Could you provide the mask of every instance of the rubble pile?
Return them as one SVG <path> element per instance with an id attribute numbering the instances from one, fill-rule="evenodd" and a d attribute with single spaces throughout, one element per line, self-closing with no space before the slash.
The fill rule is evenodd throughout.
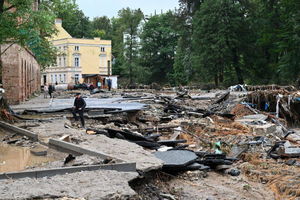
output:
<path id="1" fill-rule="evenodd" d="M 285 119 L 290 126 L 296 126 L 300 124 L 300 92 L 295 91 L 289 92 L 291 91 L 284 90 L 279 90 L 257 91 L 248 94 L 247 98 L 247 102 L 251 103 L 252 106 L 260 110 L 270 112 L 277 116 L 282 118 Z"/>
<path id="2" fill-rule="evenodd" d="M 74 123 L 68 110 L 68 103 L 73 101 L 66 97 L 71 97 L 73 91 L 62 94 L 63 98 L 52 101 L 57 103 L 61 102 L 65 103 L 58 112 L 66 117 L 58 122 L 54 120 L 44 121 L 37 127 L 27 125 L 27 129 L 37 132 L 43 137 L 61 137 L 67 133 L 72 143 L 120 156 L 121 158 L 136 162 L 141 175 L 152 170 L 158 170 L 162 166 L 161 170 L 177 178 L 192 181 L 204 181 L 209 178 L 211 173 L 217 172 L 220 176 L 237 177 L 244 177 L 248 180 L 269 188 L 273 191 L 276 199 L 291 199 L 300 197 L 299 187 L 300 157 L 300 132 L 298 128 L 300 117 L 300 93 L 292 88 L 261 86 L 263 87 L 244 87 L 239 91 L 211 91 L 207 93 L 197 90 L 189 91 L 183 88 L 176 90 L 136 90 L 116 91 L 112 93 L 99 92 L 86 93 L 87 111 L 85 115 L 87 128 L 83 130 Z M 153 192 L 153 195 L 158 198 L 176 199 L 183 193 L 164 189 L 163 193 L 152 183 L 139 190 L 142 196 L 146 196 L 145 191 Z M 58 113 L 52 103 L 50 108 L 36 108 L 39 112 L 52 117 Z M 200 179 L 188 175 L 192 172 L 203 172 Z M 41 127 L 46 127 L 49 132 L 43 133 Z M 245 184 L 244 190 L 249 191 L 249 187 Z M 54 128 L 55 124 L 62 128 Z M 253 91 L 249 92 L 245 89 Z"/>

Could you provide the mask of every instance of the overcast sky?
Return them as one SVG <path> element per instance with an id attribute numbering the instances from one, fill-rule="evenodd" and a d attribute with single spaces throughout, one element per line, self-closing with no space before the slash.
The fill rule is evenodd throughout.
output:
<path id="1" fill-rule="evenodd" d="M 85 14 L 87 16 L 91 19 L 98 16 L 107 16 L 110 18 L 114 16 L 117 16 L 117 14 L 120 9 L 128 7 L 134 9 L 141 8 L 145 15 L 154 14 L 155 9 L 157 13 L 160 13 L 162 9 L 165 12 L 170 9 L 173 10 L 175 7 L 178 8 L 178 0 L 76 0 L 79 7 Z"/>

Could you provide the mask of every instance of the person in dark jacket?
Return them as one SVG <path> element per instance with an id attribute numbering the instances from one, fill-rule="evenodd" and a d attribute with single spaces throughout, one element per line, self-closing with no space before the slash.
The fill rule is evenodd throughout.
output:
<path id="1" fill-rule="evenodd" d="M 54 86 L 50 84 L 49 83 L 48 92 L 50 96 L 50 98 L 52 98 L 52 94 L 54 90 Z"/>
<path id="2" fill-rule="evenodd" d="M 84 99 L 82 98 L 80 93 L 77 93 L 75 98 L 72 112 L 73 116 L 76 122 L 77 120 L 78 122 L 78 116 L 75 114 L 78 113 L 80 118 L 82 127 L 84 128 L 85 126 L 84 115 L 83 117 L 84 110 L 86 106 L 86 103 Z"/>
<path id="3" fill-rule="evenodd" d="M 112 84 L 112 80 L 110 79 L 111 78 L 107 79 L 108 90 L 111 91 Z"/>

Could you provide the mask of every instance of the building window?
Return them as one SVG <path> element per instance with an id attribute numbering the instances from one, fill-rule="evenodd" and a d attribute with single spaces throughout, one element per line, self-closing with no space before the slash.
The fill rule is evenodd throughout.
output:
<path id="1" fill-rule="evenodd" d="M 67 50 L 67 46 L 62 47 L 65 49 L 63 50 Z"/>
<path id="2" fill-rule="evenodd" d="M 51 75 L 51 83 L 54 83 L 53 75 Z"/>
<path id="3" fill-rule="evenodd" d="M 63 66 L 66 67 L 66 57 L 64 55 L 63 60 Z"/>
<path id="4" fill-rule="evenodd" d="M 100 50 L 101 48 L 101 52 L 105 52 L 105 47 L 101 47 Z"/>
<path id="5" fill-rule="evenodd" d="M 79 81 L 79 74 L 75 74 L 75 83 L 78 83 Z"/>
<path id="6" fill-rule="evenodd" d="M 63 82 L 62 79 L 62 77 L 60 73 L 59 75 L 59 82 Z"/>
<path id="7" fill-rule="evenodd" d="M 58 66 L 62 66 L 62 62 L 61 57 L 57 58 L 59 59 L 59 63 Z"/>
<path id="8" fill-rule="evenodd" d="M 74 60 L 74 65 L 75 67 L 79 67 L 80 65 L 80 61 L 79 57 L 75 57 Z"/>
<path id="9" fill-rule="evenodd" d="M 75 51 L 79 51 L 79 46 L 75 46 Z"/>
<path id="10" fill-rule="evenodd" d="M 55 73 L 55 81 L 54 81 L 56 85 L 57 81 L 57 75 Z"/>
<path id="11" fill-rule="evenodd" d="M 64 78 L 63 82 L 66 83 L 66 74 L 62 75 L 64 76 Z"/>

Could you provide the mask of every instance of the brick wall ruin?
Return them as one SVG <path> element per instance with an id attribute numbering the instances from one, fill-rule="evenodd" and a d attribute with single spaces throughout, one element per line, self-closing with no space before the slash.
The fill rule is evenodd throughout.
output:
<path id="1" fill-rule="evenodd" d="M 31 96 L 35 92 L 40 91 L 40 67 L 32 53 L 28 50 L 23 48 L 18 45 L 14 44 L 2 55 L 2 79 L 3 87 L 5 90 L 5 96 L 10 104 L 17 104 L 25 100 Z M 1 48 L 3 51 L 9 45 L 2 45 Z"/>

